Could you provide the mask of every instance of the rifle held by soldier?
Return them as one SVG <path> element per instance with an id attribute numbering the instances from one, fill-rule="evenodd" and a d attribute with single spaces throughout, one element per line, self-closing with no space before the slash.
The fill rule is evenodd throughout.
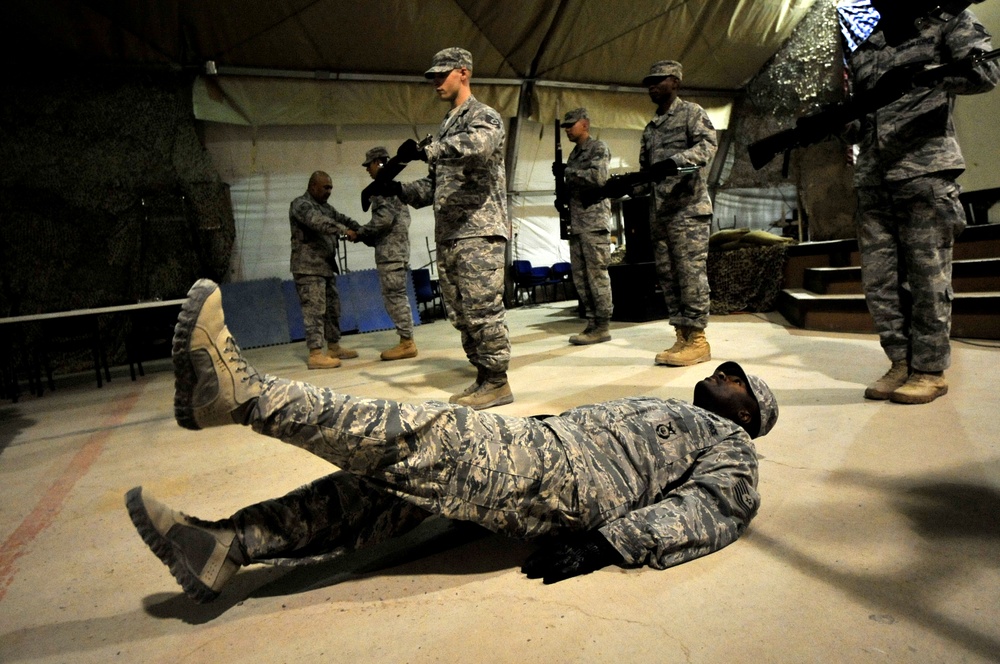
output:
<path id="1" fill-rule="evenodd" d="M 555 207 L 559 215 L 560 238 L 565 240 L 569 238 L 571 230 L 571 218 L 569 202 L 569 195 L 566 188 L 565 177 L 565 165 L 563 161 L 562 152 L 560 125 L 560 120 L 556 117 L 555 124 L 555 158 L 553 164 L 553 173 L 555 177 Z"/>
<path id="2" fill-rule="evenodd" d="M 367 212 L 371 204 L 371 197 L 387 182 L 394 180 L 397 175 L 403 171 L 407 164 L 416 159 L 426 161 L 426 155 L 424 149 L 432 142 L 432 136 L 428 135 L 419 142 L 409 139 L 399 146 L 396 155 L 389 159 L 386 163 L 377 173 L 373 180 L 361 193 L 361 199 L 363 211 Z"/>
<path id="3" fill-rule="evenodd" d="M 1000 48 L 987 52 L 977 52 L 951 63 L 929 67 L 930 61 L 912 63 L 889 70 L 879 80 L 871 91 L 852 100 L 827 107 L 815 113 L 797 118 L 795 126 L 764 138 L 749 145 L 748 150 L 751 163 L 755 170 L 760 170 L 779 154 L 786 154 L 782 172 L 787 177 L 789 155 L 792 149 L 812 145 L 841 132 L 845 125 L 885 106 L 899 99 L 912 90 L 921 87 L 934 87 L 950 76 L 961 75 L 980 64 L 1000 57 Z"/>
<path id="4" fill-rule="evenodd" d="M 636 187 L 646 184 L 658 182 L 669 176 L 691 174 L 699 171 L 702 167 L 696 166 L 679 167 L 672 160 L 667 159 L 639 171 L 610 176 L 605 185 L 581 193 L 581 200 L 586 208 L 604 199 L 617 199 L 632 194 Z"/>

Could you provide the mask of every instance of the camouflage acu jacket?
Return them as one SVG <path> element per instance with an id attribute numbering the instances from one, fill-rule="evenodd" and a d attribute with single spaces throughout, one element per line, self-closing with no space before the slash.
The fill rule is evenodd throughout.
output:
<path id="1" fill-rule="evenodd" d="M 611 206 L 610 201 L 606 199 L 589 207 L 584 206 L 580 199 L 580 194 L 586 190 L 602 186 L 607 182 L 610 157 L 610 150 L 604 142 L 591 138 L 583 143 L 575 146 L 567 159 L 565 171 L 565 181 L 570 194 L 571 230 L 572 234 L 606 231 L 610 231 L 610 220 Z"/>
<path id="2" fill-rule="evenodd" d="M 685 217 L 712 215 L 712 205 L 706 182 L 706 168 L 713 158 L 717 149 L 717 139 L 716 132 L 706 112 L 700 105 L 677 98 L 665 113 L 655 116 L 645 127 L 641 141 L 639 162 L 642 169 L 670 158 L 678 167 L 691 166 L 703 167 L 699 172 L 688 175 L 669 177 L 654 185 L 653 194 L 657 200 L 656 205 L 650 208 L 662 212 L 666 210 L 673 211 Z"/>
<path id="3" fill-rule="evenodd" d="M 979 65 L 966 76 L 950 78 L 936 88 L 918 88 L 864 118 L 847 139 L 861 144 L 855 171 L 855 186 L 879 186 L 884 180 L 897 181 L 937 172 L 952 171 L 956 175 L 966 167 L 956 136 L 952 115 L 955 95 L 981 93 L 993 89 L 1000 78 L 1000 65 L 994 61 Z M 874 33 L 850 56 L 852 94 L 859 95 L 870 91 L 882 75 L 894 67 L 927 60 L 935 64 L 944 64 L 961 58 L 976 50 L 992 51 L 989 35 L 971 12 L 966 11 L 945 24 L 928 24 L 913 38 L 896 47 L 888 46 L 881 30 Z"/>
<path id="4" fill-rule="evenodd" d="M 397 262 L 408 263 L 410 255 L 410 241 L 409 237 L 410 215 L 406 205 L 395 197 L 372 196 L 371 200 L 372 220 L 358 230 L 359 238 L 367 245 L 375 248 L 375 260 L 377 265 Z"/>
<path id="5" fill-rule="evenodd" d="M 293 274 L 331 276 L 340 272 L 337 263 L 339 234 L 348 229 L 356 230 L 361 227 L 356 221 L 338 212 L 327 203 L 319 203 L 307 192 L 292 201 L 289 212 L 291 232 L 291 252 L 290 269 Z"/>
<path id="6" fill-rule="evenodd" d="M 757 459 L 754 445 L 745 431 L 734 422 L 680 400 L 633 397 L 575 409 L 544 421 L 562 442 L 575 478 L 575 506 L 586 529 L 596 524 L 603 535 L 622 553 L 627 564 L 666 568 L 722 548 L 741 536 L 759 507 Z"/>
<path id="7" fill-rule="evenodd" d="M 441 125 L 435 141 L 426 148 L 429 170 L 427 178 L 403 184 L 403 201 L 416 208 L 433 204 L 435 215 L 435 240 L 439 242 L 469 237 L 510 236 L 506 204 L 506 179 L 503 149 L 506 131 L 498 112 L 470 96 L 468 100 L 446 116 Z"/>

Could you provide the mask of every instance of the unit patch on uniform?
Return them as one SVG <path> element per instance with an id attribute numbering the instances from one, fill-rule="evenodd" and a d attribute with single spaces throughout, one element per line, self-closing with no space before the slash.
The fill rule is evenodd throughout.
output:
<path id="1" fill-rule="evenodd" d="M 656 425 L 656 434 L 658 438 L 667 439 L 676 434 L 676 431 L 672 422 L 667 422 Z"/>

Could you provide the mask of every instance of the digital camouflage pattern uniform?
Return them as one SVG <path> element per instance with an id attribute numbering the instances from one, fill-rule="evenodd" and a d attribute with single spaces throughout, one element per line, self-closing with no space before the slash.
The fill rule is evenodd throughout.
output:
<path id="1" fill-rule="evenodd" d="M 425 149 L 430 173 L 424 179 L 402 184 L 402 200 L 416 208 L 433 205 L 440 289 L 452 324 L 460 331 L 464 350 L 470 362 L 480 370 L 505 382 L 510 356 L 509 333 L 503 301 L 505 250 L 510 233 L 506 207 L 506 179 L 503 152 L 505 130 L 498 112 L 471 96 L 444 118 L 435 140 Z"/>
<path id="2" fill-rule="evenodd" d="M 436 401 L 410 405 L 386 400 L 357 398 L 300 382 L 262 376 L 262 393 L 248 420 L 254 430 L 300 447 L 343 469 L 284 496 L 239 510 L 232 518 L 250 558 L 256 562 L 324 556 L 383 541 L 414 527 L 430 514 L 476 523 L 493 531 L 524 539 L 598 529 L 624 557 L 625 564 L 666 568 L 713 552 L 733 542 L 744 532 L 759 506 L 757 459 L 751 437 L 734 422 L 682 401 L 637 397 L 575 408 L 558 416 L 508 417 Z"/>
<path id="3" fill-rule="evenodd" d="M 338 212 L 329 203 L 320 203 L 307 192 L 292 201 L 289 213 L 291 232 L 291 254 L 290 267 L 301 304 L 307 347 L 311 350 L 323 348 L 329 343 L 338 343 L 341 337 L 339 325 L 340 299 L 336 284 L 336 276 L 339 272 L 338 261 L 338 236 L 347 229 L 356 230 L 361 227 L 356 221 Z"/>
<path id="4" fill-rule="evenodd" d="M 999 81 L 998 64 L 994 61 L 969 70 L 968 75 L 952 77 L 936 88 L 917 88 L 866 117 L 854 127 L 860 151 L 854 173 L 859 203 L 857 220 L 859 244 L 862 256 L 862 277 L 868 305 L 884 350 L 891 361 L 908 360 L 913 371 L 938 372 L 950 367 L 952 245 L 966 223 L 955 178 L 966 168 L 956 137 L 952 111 L 956 95 L 990 91 Z M 881 76 L 894 67 L 927 60 L 935 64 L 948 63 L 976 51 L 992 50 L 989 35 L 968 10 L 944 24 L 928 22 L 915 37 L 893 47 L 887 44 L 882 31 L 875 31 L 850 57 L 853 93 L 860 96 L 872 89 Z"/>
<path id="5" fill-rule="evenodd" d="M 413 339 L 413 320 L 407 289 L 410 249 L 409 229 L 410 215 L 406 205 L 397 198 L 376 195 L 371 198 L 372 220 L 358 230 L 358 239 L 375 248 L 375 259 L 385 308 L 395 325 L 398 335 L 403 339 Z"/>
<path id="6" fill-rule="evenodd" d="M 587 208 L 581 201 L 581 192 L 602 186 L 607 182 L 611 155 L 606 143 L 591 137 L 581 144 L 575 146 L 567 159 L 564 176 L 569 195 L 571 230 L 569 242 L 573 281 L 588 320 L 610 321 L 613 311 L 611 285 L 608 269 L 610 261 L 610 234 L 611 204 L 607 198 Z"/>
<path id="7" fill-rule="evenodd" d="M 710 307 L 710 294 L 707 273 L 708 240 L 710 235 L 712 207 L 705 178 L 705 169 L 717 151 L 716 132 L 706 112 L 700 105 L 676 98 L 665 113 L 655 116 L 643 130 L 639 160 L 641 170 L 670 158 L 678 167 L 697 166 L 704 168 L 693 174 L 672 176 L 653 184 L 650 208 L 650 233 L 654 246 L 654 258 L 671 325 L 704 330 L 707 326 Z"/>

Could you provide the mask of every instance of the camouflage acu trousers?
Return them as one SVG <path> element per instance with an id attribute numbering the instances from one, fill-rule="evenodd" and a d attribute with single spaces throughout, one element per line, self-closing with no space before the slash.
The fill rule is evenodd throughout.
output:
<path id="1" fill-rule="evenodd" d="M 570 474 L 564 457 L 548 429 L 534 418 L 510 418 L 440 402 L 411 405 L 385 400 L 357 398 L 307 384 L 264 376 L 264 388 L 251 422 L 252 429 L 309 451 L 346 471 L 326 476 L 283 497 L 243 508 L 233 516 L 251 559 L 302 558 L 374 544 L 405 532 L 433 513 L 478 524 L 495 531 L 523 538 L 541 534 L 569 522 L 556 495 Z"/>
<path id="2" fill-rule="evenodd" d="M 336 283 L 336 276 L 327 276 L 295 274 L 294 280 L 301 306 L 307 346 L 310 350 L 325 348 L 327 342 L 338 343 L 341 337 L 339 322 L 341 307 L 339 294 Z"/>
<path id="3" fill-rule="evenodd" d="M 411 307 L 407 291 L 408 267 L 406 263 L 398 262 L 377 264 L 377 268 L 384 306 L 395 326 L 397 333 L 402 339 L 413 339 L 413 323 Z"/>
<path id="4" fill-rule="evenodd" d="M 950 366 L 950 335 L 953 292 L 951 283 L 953 243 L 966 224 L 957 184 L 950 177 L 924 176 L 900 182 L 886 182 L 881 188 L 858 187 L 858 235 L 862 266 L 862 278 L 867 304 L 886 355 L 893 361 L 908 359 L 914 369 L 927 372 L 942 371 Z"/>
<path id="5" fill-rule="evenodd" d="M 506 313 L 503 301 L 506 239 L 497 237 L 474 237 L 438 242 L 437 253 L 440 287 L 449 318 L 454 327 L 460 331 L 462 346 L 471 364 L 491 374 L 501 374 L 507 371 L 510 358 L 509 330 L 506 323 Z"/>
<path id="6" fill-rule="evenodd" d="M 613 312 L 611 285 L 608 269 L 611 255 L 609 233 L 604 232 L 574 234 L 570 236 L 569 243 L 573 282 L 579 298 L 584 307 L 585 317 L 589 320 L 610 320 Z"/>
<path id="7" fill-rule="evenodd" d="M 676 327 L 690 327 L 703 330 L 707 327 L 710 308 L 710 291 L 707 273 L 707 261 L 711 223 L 711 216 L 665 218 L 655 218 L 652 223 L 660 228 L 651 228 L 651 234 L 654 239 L 654 258 L 660 286 L 664 296 L 670 324 Z"/>

